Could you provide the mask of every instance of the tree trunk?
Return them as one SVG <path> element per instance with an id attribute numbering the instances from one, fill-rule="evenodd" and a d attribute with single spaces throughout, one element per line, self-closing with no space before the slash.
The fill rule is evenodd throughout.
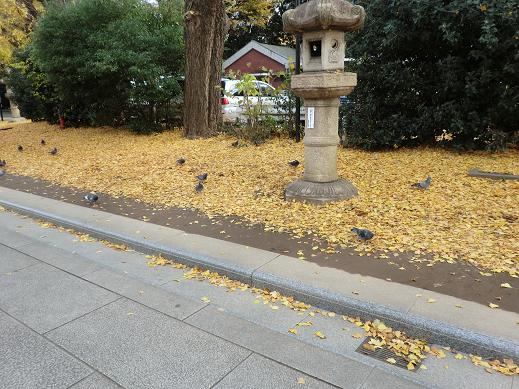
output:
<path id="1" fill-rule="evenodd" d="M 185 26 L 186 60 L 184 106 L 184 128 L 186 136 L 191 138 L 210 135 L 216 131 L 221 115 L 220 110 L 220 84 L 222 69 L 224 38 L 225 38 L 227 21 L 223 1 L 219 0 L 185 0 Z"/>

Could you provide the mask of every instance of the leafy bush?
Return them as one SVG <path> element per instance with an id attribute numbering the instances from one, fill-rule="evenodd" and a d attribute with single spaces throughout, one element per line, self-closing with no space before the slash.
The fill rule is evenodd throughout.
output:
<path id="1" fill-rule="evenodd" d="M 65 111 L 70 110 L 67 119 L 90 124 L 121 124 L 135 122 L 148 122 L 152 124 L 149 128 L 168 121 L 170 102 L 182 92 L 178 83 L 181 73 L 183 61 L 183 38 L 181 0 L 160 1 L 156 7 L 143 0 L 79 0 L 64 4 L 52 3 L 35 28 L 33 42 L 35 61 L 45 74 L 50 84 L 54 85 Z"/>
<path id="2" fill-rule="evenodd" d="M 48 81 L 44 73 L 39 69 L 31 55 L 31 46 L 27 46 L 22 49 L 15 52 L 13 58 L 10 71 L 6 78 L 8 84 L 11 88 L 13 92 L 12 98 L 17 104 L 21 112 L 22 116 L 30 119 L 34 121 L 45 120 L 51 122 L 57 120 L 56 109 L 58 105 L 58 99 L 55 91 Z"/>
<path id="3" fill-rule="evenodd" d="M 358 72 L 358 85 L 351 96 L 351 108 L 345 119 L 346 144 L 370 149 L 374 149 L 435 143 L 436 138 L 447 132 L 452 140 L 448 144 L 462 148 L 500 148 L 519 128 L 519 37 L 517 27 L 519 23 L 519 10 L 516 0 L 492 0 L 485 2 L 470 0 L 431 1 L 425 0 L 358 0 L 357 4 L 364 6 L 367 12 L 366 27 L 350 36 L 348 55 L 356 59 L 353 70 Z"/>

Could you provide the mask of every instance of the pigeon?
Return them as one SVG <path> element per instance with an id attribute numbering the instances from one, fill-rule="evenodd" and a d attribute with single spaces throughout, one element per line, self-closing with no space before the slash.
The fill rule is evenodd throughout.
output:
<path id="1" fill-rule="evenodd" d="M 412 184 L 411 186 L 414 188 L 425 190 L 429 188 L 431 184 L 432 180 L 430 176 L 426 176 L 428 177 L 423 181 L 416 183 Z"/>
<path id="2" fill-rule="evenodd" d="M 5 171 L 0 169 L 0 177 L 4 175 L 5 175 Z"/>
<path id="3" fill-rule="evenodd" d="M 23 146 L 22 145 L 18 145 L 18 151 L 22 152 L 23 150 Z"/>
<path id="4" fill-rule="evenodd" d="M 187 161 L 183 158 L 180 158 L 176 161 L 177 165 L 182 165 Z"/>
<path id="5" fill-rule="evenodd" d="M 208 174 L 209 173 L 204 173 L 197 176 L 197 177 L 199 181 L 203 181 L 207 180 Z"/>
<path id="6" fill-rule="evenodd" d="M 289 165 L 293 167 L 297 167 L 300 163 L 298 160 L 294 160 L 287 163 L 289 164 Z"/>
<path id="7" fill-rule="evenodd" d="M 374 233 L 366 229 L 362 229 L 356 228 L 355 227 L 350 230 L 355 233 L 356 233 L 359 238 L 363 240 L 369 240 L 373 238 L 374 237 Z"/>
<path id="8" fill-rule="evenodd" d="M 42 138 L 40 144 L 42 145 L 46 145 L 46 141 L 43 139 Z"/>
<path id="9" fill-rule="evenodd" d="M 85 201 L 86 201 L 91 204 L 95 204 L 98 200 L 99 198 L 97 194 L 93 193 L 90 193 L 84 196 Z"/>
<path id="10" fill-rule="evenodd" d="M 239 140 L 237 140 L 231 144 L 233 148 L 234 147 L 239 147 Z"/>
<path id="11" fill-rule="evenodd" d="M 0 168 L 5 167 L 7 164 L 5 160 L 0 160 Z"/>
<path id="12" fill-rule="evenodd" d="M 199 193 L 204 189 L 204 184 L 203 186 L 202 182 L 198 182 L 198 183 L 195 187 L 195 191 Z"/>
<path id="13" fill-rule="evenodd" d="M 50 152 L 51 155 L 56 155 L 58 152 L 57 148 L 53 148 Z"/>

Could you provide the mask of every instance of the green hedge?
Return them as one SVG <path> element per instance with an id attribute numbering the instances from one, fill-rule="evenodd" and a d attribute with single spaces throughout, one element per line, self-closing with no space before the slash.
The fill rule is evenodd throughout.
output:
<path id="1" fill-rule="evenodd" d="M 348 43 L 347 55 L 356 59 L 349 69 L 358 72 L 358 85 L 351 96 L 345 122 L 346 145 L 372 149 L 379 149 L 404 146 L 410 147 L 425 144 L 437 144 L 437 139 L 447 133 L 446 143 L 459 148 L 502 148 L 519 128 L 519 8 L 516 0 L 475 1 L 471 0 L 437 1 L 425 0 L 360 0 L 355 3 L 364 6 L 367 12 L 366 27 L 358 32 L 347 35 Z"/>
<path id="2" fill-rule="evenodd" d="M 145 132 L 152 128 L 159 128 L 174 115 L 169 111 L 173 101 L 181 95 L 180 79 L 183 65 L 182 1 L 178 0 L 161 1 L 155 6 L 143 0 L 79 0 L 65 4 L 58 2 L 51 3 L 37 23 L 33 35 L 30 57 L 41 71 L 59 102 L 55 109 L 63 113 L 67 121 L 76 124 L 128 124 L 137 130 L 142 126 Z"/>

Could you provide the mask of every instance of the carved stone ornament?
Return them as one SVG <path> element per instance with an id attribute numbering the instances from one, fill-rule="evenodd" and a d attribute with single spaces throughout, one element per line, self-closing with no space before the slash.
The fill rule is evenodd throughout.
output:
<path id="1" fill-rule="evenodd" d="M 294 9 L 286 11 L 283 15 L 283 30 L 290 33 L 299 33 L 320 30 L 334 30 L 347 32 L 357 30 L 363 26 L 366 14 L 364 8 L 360 6 L 352 4 L 344 0 L 312 0 L 301 5 Z"/>

